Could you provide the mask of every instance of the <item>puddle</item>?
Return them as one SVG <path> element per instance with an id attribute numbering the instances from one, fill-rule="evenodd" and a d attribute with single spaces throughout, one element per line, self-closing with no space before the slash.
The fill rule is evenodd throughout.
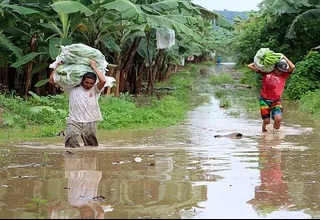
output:
<path id="1" fill-rule="evenodd" d="M 4 218 L 14 219 L 29 218 L 108 218 L 112 219 L 145 218 L 197 218 L 320 218 L 318 187 L 320 181 L 319 172 L 319 131 L 303 121 L 298 124 L 293 111 L 286 115 L 280 134 L 274 134 L 270 129 L 266 134 L 261 132 L 261 118 L 254 119 L 229 117 L 224 109 L 219 108 L 219 101 L 212 97 L 211 103 L 200 106 L 189 113 L 186 121 L 179 126 L 160 129 L 119 132 L 98 132 L 100 147 L 85 147 L 74 149 L 64 148 L 63 138 L 44 139 L 36 143 L 26 143 L 4 146 L 0 158 L 0 166 L 7 169 L 0 170 L 0 215 Z M 214 135 L 226 135 L 235 132 L 243 133 L 241 140 L 227 137 L 215 138 Z"/>

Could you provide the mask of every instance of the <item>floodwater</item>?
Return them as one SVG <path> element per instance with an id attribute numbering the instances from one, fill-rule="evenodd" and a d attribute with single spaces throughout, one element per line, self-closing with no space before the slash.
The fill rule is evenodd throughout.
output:
<path id="1" fill-rule="evenodd" d="M 253 218 L 320 218 L 320 191 L 319 128 L 298 111 L 294 103 L 284 103 L 285 111 L 281 132 L 274 134 L 271 128 L 265 135 L 261 131 L 261 122 L 259 115 L 241 116 L 237 118 L 229 116 L 228 111 L 219 107 L 219 101 L 211 96 L 211 101 L 192 110 L 182 125 L 168 128 L 151 130 L 116 132 L 98 132 L 100 147 L 85 147 L 67 151 L 63 146 L 63 137 L 39 140 L 30 143 L 6 144 L 0 148 L 1 159 L 0 182 L 0 218 L 20 219 L 33 218 L 104 218 L 109 219 L 146 218 L 159 219 Z M 243 133 L 243 138 L 239 139 L 223 136 L 235 132 Z M 223 135 L 216 139 L 214 135 Z"/>

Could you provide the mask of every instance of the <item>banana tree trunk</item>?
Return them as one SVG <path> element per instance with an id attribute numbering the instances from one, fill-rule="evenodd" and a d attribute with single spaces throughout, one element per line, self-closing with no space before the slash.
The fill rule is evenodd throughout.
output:
<path id="1" fill-rule="evenodd" d="M 173 64 L 169 64 L 166 71 L 165 81 L 169 80 L 173 67 Z"/>
<path id="2" fill-rule="evenodd" d="M 119 97 L 119 87 L 120 81 L 119 83 L 120 76 L 120 72 L 122 65 L 121 59 L 121 55 L 120 53 L 116 53 L 115 56 L 115 62 L 117 65 L 118 66 L 114 69 L 113 74 L 112 78 L 113 77 L 114 77 L 116 81 L 116 85 L 113 87 L 111 89 L 110 93 L 114 93 L 115 95 L 115 97 Z"/>
<path id="3" fill-rule="evenodd" d="M 6 67 L 0 67 L 0 93 L 5 92 L 7 92 L 9 89 L 8 73 L 8 67 L 4 66 Z"/>
<path id="4" fill-rule="evenodd" d="M 123 68 L 121 68 L 120 77 L 119 88 L 119 92 L 123 92 L 125 89 L 125 85 L 130 68 L 132 68 L 132 66 L 134 59 L 135 56 L 141 40 L 141 37 L 137 37 L 139 38 L 135 38 L 130 48 L 122 62 L 123 66 Z"/>
<path id="5" fill-rule="evenodd" d="M 43 77 L 46 76 L 47 70 L 45 69 L 40 71 L 32 78 L 36 78 L 35 81 L 36 82 L 38 82 L 46 78 Z M 46 94 L 46 90 L 44 86 L 39 87 L 35 88 L 35 93 L 40 96 L 44 95 L 48 95 Z"/>
<path id="6" fill-rule="evenodd" d="M 28 91 L 31 89 L 32 75 L 33 62 L 32 60 L 26 65 L 25 78 L 25 83 L 22 83 L 22 87 L 20 95 L 21 96 L 25 98 L 27 98 L 28 94 Z M 36 51 L 37 37 L 36 35 L 33 35 L 31 39 L 30 48 L 30 53 Z"/>
<path id="7" fill-rule="evenodd" d="M 144 62 L 142 62 L 139 67 L 138 70 L 136 82 L 135 90 L 134 94 L 139 94 L 141 93 L 142 83 L 143 73 L 146 68 L 146 66 Z"/>
<path id="8" fill-rule="evenodd" d="M 155 63 L 149 75 L 149 77 L 148 90 L 151 95 L 154 94 L 154 89 L 156 81 L 156 76 L 159 66 L 160 64 L 161 66 L 161 61 L 163 60 L 164 50 L 165 49 L 160 49 L 155 59 Z"/>
<path id="9" fill-rule="evenodd" d="M 159 63 L 155 63 L 156 72 L 155 71 L 156 78 L 156 82 L 160 82 L 162 77 L 163 77 L 163 70 L 165 65 L 164 62 L 164 53 L 163 53 L 157 62 Z"/>
<path id="10" fill-rule="evenodd" d="M 130 94 L 134 94 L 134 93 L 136 89 L 136 83 L 135 83 L 137 76 L 138 68 L 138 64 L 133 64 L 133 65 L 129 72 L 128 76 L 128 80 L 127 80 L 129 88 L 129 92 Z"/>
<path id="11" fill-rule="evenodd" d="M 163 82 L 165 78 L 166 68 L 167 65 L 162 61 L 163 62 L 161 66 L 160 67 L 159 75 L 158 82 Z"/>

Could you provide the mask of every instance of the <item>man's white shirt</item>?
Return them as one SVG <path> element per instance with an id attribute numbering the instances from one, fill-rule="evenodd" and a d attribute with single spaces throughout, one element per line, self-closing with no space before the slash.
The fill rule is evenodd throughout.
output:
<path id="1" fill-rule="evenodd" d="M 85 90 L 81 85 L 79 86 L 74 87 L 66 91 L 69 95 L 69 115 L 68 120 L 70 120 L 83 123 L 87 123 L 97 121 L 101 121 L 102 117 L 100 109 L 98 102 L 98 100 L 103 89 L 99 90 L 97 87 L 97 83 L 89 90 Z"/>

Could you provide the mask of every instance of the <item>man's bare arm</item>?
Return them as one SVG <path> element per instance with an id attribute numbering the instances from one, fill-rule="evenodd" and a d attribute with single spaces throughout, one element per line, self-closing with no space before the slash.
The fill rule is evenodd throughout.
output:
<path id="1" fill-rule="evenodd" d="M 285 59 L 289 66 L 289 73 L 292 73 L 295 67 L 295 66 L 284 54 L 283 57 Z"/>
<path id="2" fill-rule="evenodd" d="M 55 70 L 56 69 L 52 70 L 52 71 L 49 77 L 49 83 L 53 85 L 55 85 L 55 83 L 53 77 Z"/>
<path id="3" fill-rule="evenodd" d="M 53 85 L 55 85 L 54 79 L 53 76 L 56 70 L 62 63 L 63 62 L 59 62 L 56 67 L 51 73 L 49 77 L 49 83 Z"/>
<path id="4" fill-rule="evenodd" d="M 97 69 L 96 65 L 96 61 L 92 60 L 91 59 L 90 64 L 91 66 L 93 70 L 94 70 L 98 77 L 99 81 L 97 85 L 97 87 L 100 91 L 103 88 L 106 82 L 105 76 L 104 76 L 102 72 Z"/>
<path id="5" fill-rule="evenodd" d="M 255 63 L 252 63 L 248 65 L 248 68 L 256 72 L 258 72 L 259 71 L 254 64 Z"/>

